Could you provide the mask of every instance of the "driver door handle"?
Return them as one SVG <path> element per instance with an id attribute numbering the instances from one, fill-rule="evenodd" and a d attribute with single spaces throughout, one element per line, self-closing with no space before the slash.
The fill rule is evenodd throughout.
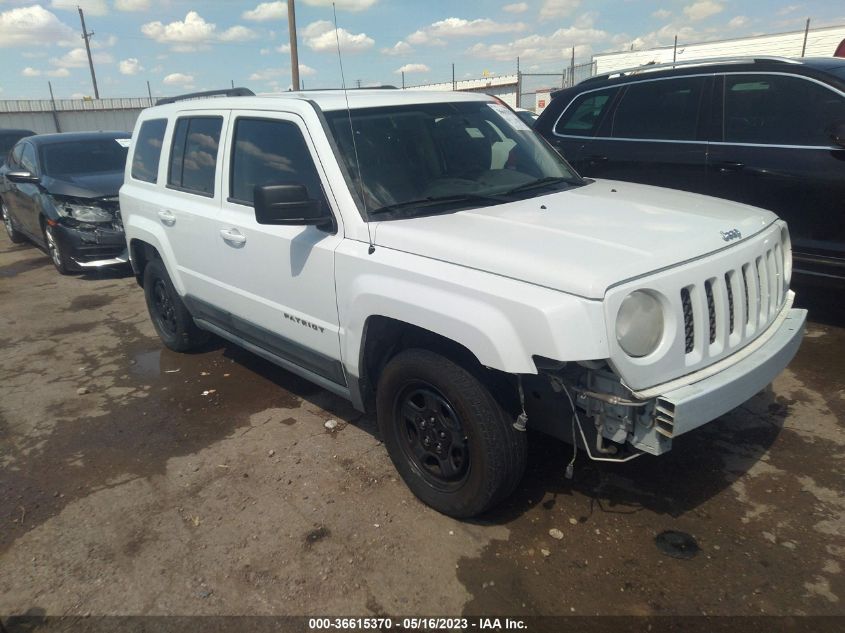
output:
<path id="1" fill-rule="evenodd" d="M 222 238 L 227 244 L 238 247 L 243 246 L 246 242 L 246 237 L 234 228 L 220 229 L 220 234 Z"/>
<path id="2" fill-rule="evenodd" d="M 176 221 L 176 216 L 171 212 L 165 209 L 158 211 L 158 216 L 160 220 L 164 225 L 169 227 L 174 225 Z"/>
<path id="3" fill-rule="evenodd" d="M 720 162 L 716 162 L 715 165 L 720 173 L 724 173 L 735 172 L 743 170 L 745 166 L 743 162 L 727 161 Z"/>

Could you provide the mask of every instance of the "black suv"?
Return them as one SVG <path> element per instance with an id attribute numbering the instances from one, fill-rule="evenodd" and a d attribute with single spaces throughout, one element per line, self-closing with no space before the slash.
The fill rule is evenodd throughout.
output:
<path id="1" fill-rule="evenodd" d="M 788 222 L 793 244 L 796 273 L 845 283 L 845 59 L 746 58 L 643 67 L 594 77 L 557 93 L 534 126 L 582 175 L 638 182 L 702 193 L 770 209 Z"/>

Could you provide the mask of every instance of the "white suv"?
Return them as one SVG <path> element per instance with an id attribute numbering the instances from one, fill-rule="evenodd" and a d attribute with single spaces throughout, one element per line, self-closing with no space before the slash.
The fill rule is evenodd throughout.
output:
<path id="1" fill-rule="evenodd" d="M 507 496 L 516 488 L 526 464 L 525 425 L 581 446 L 593 460 L 620 461 L 668 452 L 675 437 L 714 419 L 758 393 L 787 365 L 800 344 L 807 312 L 792 308 L 790 243 L 786 225 L 770 212 L 713 198 L 628 183 L 582 179 L 509 109 L 485 95 L 362 89 L 180 100 L 144 110 L 135 128 L 120 202 L 133 268 L 145 292 L 152 320 L 165 345 L 177 351 L 190 350 L 212 331 L 349 400 L 360 410 L 376 409 L 382 438 L 399 473 L 417 496 L 441 512 L 460 518 L 479 514 Z"/>

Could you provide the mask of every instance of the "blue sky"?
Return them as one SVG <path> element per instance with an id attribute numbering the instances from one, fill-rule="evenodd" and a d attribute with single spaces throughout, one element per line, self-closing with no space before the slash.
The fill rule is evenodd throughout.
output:
<path id="1" fill-rule="evenodd" d="M 574 45 L 577 61 L 588 61 L 593 53 L 670 44 L 677 33 L 680 43 L 802 29 L 808 16 L 814 26 L 845 24 L 845 3 L 827 1 L 753 0 L 735 3 L 728 0 L 335 0 L 347 84 L 400 84 L 402 67 L 408 85 L 451 80 L 451 64 L 455 62 L 457 79 L 515 72 L 517 55 L 524 71 L 558 70 L 567 63 Z M 287 13 L 284 1 L 188 0 L 0 0 L 0 99 L 47 98 L 49 80 L 58 99 L 93 94 L 76 5 L 84 7 L 88 30 L 93 32 L 94 59 L 101 97 L 145 96 L 147 80 L 156 96 L 228 86 L 230 80 L 258 91 L 286 90 L 290 83 Z M 331 0 L 296 0 L 301 75 L 306 88 L 340 87 Z"/>

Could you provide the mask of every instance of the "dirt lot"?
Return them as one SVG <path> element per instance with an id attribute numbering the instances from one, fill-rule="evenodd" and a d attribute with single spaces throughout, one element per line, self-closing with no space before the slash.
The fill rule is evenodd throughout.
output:
<path id="1" fill-rule="evenodd" d="M 815 317 L 797 358 L 770 389 L 714 424 L 679 439 L 670 455 L 618 465 L 594 465 L 580 457 L 573 482 L 564 478 L 566 445 L 532 436 L 527 477 L 510 502 L 482 520 L 459 523 L 425 508 L 396 477 L 371 418 L 358 415 L 348 404 L 239 349 L 218 342 L 197 355 L 177 355 L 162 348 L 148 320 L 142 294 L 131 277 L 116 275 L 59 277 L 41 252 L 30 246 L 11 247 L 3 235 L 0 252 L 0 614 L 346 614 L 464 615 L 589 614 L 845 614 L 845 499 L 843 495 L 845 334 L 828 298 Z M 671 559 L 657 549 L 653 538 L 664 529 L 692 534 L 702 550 L 690 560 Z M 559 541 L 548 534 L 553 527 L 564 533 Z M 323 426 L 328 419 L 339 423 L 331 432 Z"/>

